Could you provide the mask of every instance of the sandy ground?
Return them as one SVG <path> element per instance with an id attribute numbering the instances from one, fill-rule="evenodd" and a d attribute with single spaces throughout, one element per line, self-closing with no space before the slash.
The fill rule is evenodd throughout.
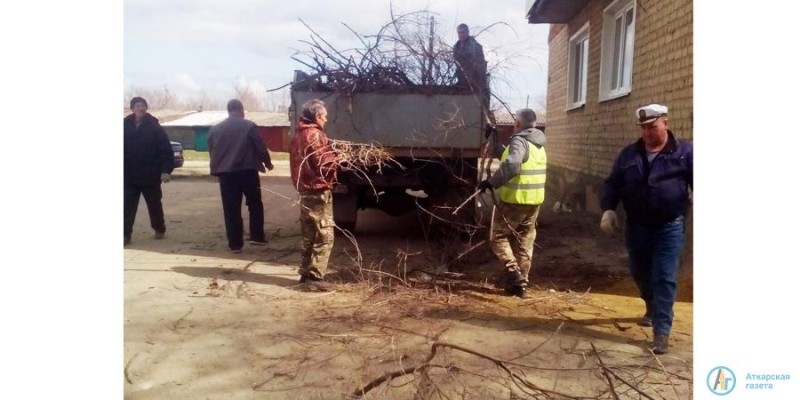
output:
<path id="1" fill-rule="evenodd" d="M 491 399 L 563 397 L 614 398 L 639 398 L 640 391 L 654 398 L 692 398 L 692 292 L 683 287 L 676 305 L 670 354 L 656 357 L 645 348 L 652 331 L 635 325 L 644 308 L 626 271 L 626 255 L 620 238 L 600 235 L 595 216 L 579 214 L 542 214 L 530 294 L 527 300 L 506 297 L 489 282 L 500 266 L 485 244 L 475 246 L 487 236 L 484 230 L 458 240 L 440 231 L 421 228 L 419 214 L 393 218 L 376 211 L 360 211 L 355 245 L 338 235 L 331 264 L 343 283 L 332 293 L 311 293 L 299 290 L 296 269 L 299 262 L 299 216 L 285 161 L 262 178 L 267 230 L 271 240 L 266 247 L 246 246 L 240 255 L 227 251 L 218 186 L 203 163 L 187 162 L 163 188 L 168 230 L 165 240 L 153 240 L 143 200 L 140 204 L 132 242 L 124 251 L 124 387 L 126 399 L 343 399 L 382 376 L 406 369 L 406 373 L 368 390 L 363 399 Z M 462 275 L 442 273 L 445 264 Z M 428 358 L 436 342 L 436 354 L 420 368 Z"/>

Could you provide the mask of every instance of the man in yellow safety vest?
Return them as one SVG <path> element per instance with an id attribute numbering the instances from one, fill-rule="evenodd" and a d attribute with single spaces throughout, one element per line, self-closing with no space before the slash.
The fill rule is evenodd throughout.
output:
<path id="1" fill-rule="evenodd" d="M 489 189 L 496 190 L 496 208 L 492 224 L 491 239 L 491 247 L 494 253 L 504 263 L 504 273 L 499 283 L 508 294 L 524 298 L 526 294 L 536 232 L 535 226 L 540 206 L 544 200 L 547 160 L 544 146 L 546 139 L 544 132 L 535 128 L 536 114 L 532 109 L 522 109 L 515 114 L 515 132 L 501 156 L 499 169 L 490 178 L 479 183 L 478 187 L 482 191 Z"/>

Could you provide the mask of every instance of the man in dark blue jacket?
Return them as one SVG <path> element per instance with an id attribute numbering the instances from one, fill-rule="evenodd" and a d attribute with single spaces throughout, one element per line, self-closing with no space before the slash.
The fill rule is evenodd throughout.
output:
<path id="1" fill-rule="evenodd" d="M 629 254 L 631 272 L 646 306 L 646 311 L 640 325 L 652 326 L 654 335 L 652 349 L 655 354 L 667 353 L 673 317 L 673 305 L 676 297 L 677 273 L 685 237 L 685 216 L 689 201 L 689 191 L 692 186 L 693 174 L 693 153 L 692 144 L 684 140 L 678 140 L 668 128 L 667 107 L 659 104 L 652 104 L 637 109 L 636 114 L 640 128 L 641 138 L 621 151 L 605 184 L 601 206 L 604 211 L 601 221 L 601 228 L 608 233 L 614 232 L 618 225 L 615 210 L 621 199 L 626 213 L 626 242 Z"/>
<path id="2" fill-rule="evenodd" d="M 124 118 L 124 245 L 130 244 L 133 226 L 138 207 L 140 195 L 144 197 L 148 210 L 151 226 L 154 231 L 156 239 L 163 239 L 166 230 L 162 200 L 161 182 L 169 182 L 170 174 L 174 168 L 173 151 L 168 136 L 155 117 L 147 113 L 148 106 L 146 100 L 141 97 L 135 97 L 129 102 L 133 113 Z"/>

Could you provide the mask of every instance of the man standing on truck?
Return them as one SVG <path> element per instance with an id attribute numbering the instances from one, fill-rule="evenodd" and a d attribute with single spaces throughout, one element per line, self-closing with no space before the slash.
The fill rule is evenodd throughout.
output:
<path id="1" fill-rule="evenodd" d="M 290 143 L 290 172 L 292 181 L 299 194 L 300 200 L 300 219 L 303 244 L 300 268 L 300 283 L 312 290 L 328 291 L 333 287 L 324 280 L 334 239 L 334 227 L 332 197 L 332 189 L 337 177 L 337 167 L 335 153 L 331 148 L 329 140 L 323 129 L 327 121 L 327 112 L 324 102 L 318 99 L 312 99 L 302 105 L 297 123 L 297 130 Z"/>
<path id="2" fill-rule="evenodd" d="M 138 207 L 140 195 L 144 197 L 149 215 L 151 227 L 155 232 L 154 238 L 160 239 L 164 237 L 166 229 L 162 200 L 161 184 L 170 181 L 170 174 L 174 168 L 174 155 L 168 136 L 155 117 L 147 112 L 148 106 L 146 100 L 141 97 L 133 97 L 130 102 L 130 106 L 133 113 L 124 118 L 124 246 L 129 244 Z"/>
<path id="3" fill-rule="evenodd" d="M 240 253 L 244 243 L 241 210 L 242 195 L 245 197 L 249 213 L 250 245 L 266 245 L 266 239 L 264 228 L 264 212 L 262 200 L 259 172 L 265 172 L 265 167 L 270 170 L 274 168 L 268 151 L 255 123 L 244 118 L 244 108 L 241 100 L 233 99 L 227 103 L 228 118 L 209 129 L 207 142 L 210 155 L 210 173 L 218 177 L 220 186 L 227 240 L 230 250 L 235 253 Z"/>
<path id="4" fill-rule="evenodd" d="M 469 35 L 469 27 L 463 23 L 457 26 L 458 41 L 453 46 L 453 55 L 456 62 L 456 68 L 457 86 L 469 87 L 488 107 L 488 95 L 489 93 L 486 80 L 487 66 L 482 47 L 475 38 Z"/>
<path id="5" fill-rule="evenodd" d="M 685 240 L 685 217 L 689 203 L 689 191 L 693 183 L 693 148 L 690 142 L 677 139 L 669 129 L 668 108 L 660 104 L 650 104 L 636 110 L 641 138 L 624 148 L 620 153 L 605 184 L 601 205 L 604 212 L 601 218 L 601 229 L 610 234 L 619 227 L 615 210 L 621 199 L 626 213 L 626 224 L 625 235 L 629 256 L 631 273 L 646 307 L 645 313 L 639 324 L 643 326 L 652 326 L 654 337 L 651 350 L 656 354 L 666 353 L 673 319 L 673 306 L 676 298 L 677 276 L 682 248 Z"/>
<path id="6" fill-rule="evenodd" d="M 546 138 L 543 132 L 535 128 L 536 114 L 532 109 L 521 109 L 515 115 L 515 131 L 500 158 L 500 167 L 489 179 L 481 181 L 478 186 L 483 193 L 487 188 L 496 192 L 495 199 L 496 207 L 492 223 L 491 240 L 491 247 L 494 253 L 504 263 L 504 271 L 499 283 L 508 294 L 524 298 L 528 287 L 528 275 L 531 268 L 534 243 L 536 232 L 535 226 L 540 207 L 544 200 L 547 160 L 544 146 Z"/>

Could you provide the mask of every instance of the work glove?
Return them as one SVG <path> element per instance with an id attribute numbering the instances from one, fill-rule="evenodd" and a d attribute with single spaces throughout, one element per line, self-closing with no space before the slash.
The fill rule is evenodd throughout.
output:
<path id="1" fill-rule="evenodd" d="M 613 233 L 618 227 L 618 222 L 616 213 L 612 210 L 606 210 L 601 217 L 601 221 L 600 226 L 603 231 L 609 234 Z"/>
<path id="2" fill-rule="evenodd" d="M 489 182 L 488 180 L 482 180 L 478 185 L 478 189 L 479 189 L 481 193 L 483 193 L 488 189 L 493 189 L 493 187 Z"/>
<path id="3" fill-rule="evenodd" d="M 162 183 L 168 183 L 170 180 L 170 174 L 166 173 L 162 173 L 160 178 Z"/>

